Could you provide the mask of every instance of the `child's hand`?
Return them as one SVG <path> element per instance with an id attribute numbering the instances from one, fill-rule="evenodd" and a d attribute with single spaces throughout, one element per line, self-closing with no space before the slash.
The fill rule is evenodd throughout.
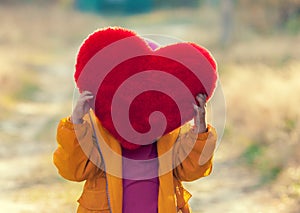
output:
<path id="1" fill-rule="evenodd" d="M 71 117 L 71 119 L 72 123 L 77 124 L 79 124 L 83 122 L 83 119 L 82 119 L 87 112 L 88 114 L 88 112 L 90 108 L 89 103 L 88 105 L 88 100 L 90 100 L 94 98 L 93 94 L 92 93 L 88 91 L 85 91 L 81 93 L 74 109 L 73 110 Z"/>
<path id="2" fill-rule="evenodd" d="M 198 94 L 196 98 L 199 104 L 199 106 L 194 105 L 195 113 L 194 121 L 195 125 L 195 129 L 197 132 L 198 133 L 202 133 L 207 131 L 206 116 L 206 100 L 207 96 L 204 94 Z"/>

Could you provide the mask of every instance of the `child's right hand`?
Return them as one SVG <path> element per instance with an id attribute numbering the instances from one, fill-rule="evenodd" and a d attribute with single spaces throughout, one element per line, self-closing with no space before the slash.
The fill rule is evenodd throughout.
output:
<path id="1" fill-rule="evenodd" d="M 90 108 L 88 101 L 94 98 L 93 94 L 89 91 L 83 91 L 80 95 L 77 102 L 75 107 L 74 108 L 72 113 L 71 118 L 72 123 L 76 124 L 80 124 L 83 122 L 83 118 L 85 114 L 87 114 Z"/>

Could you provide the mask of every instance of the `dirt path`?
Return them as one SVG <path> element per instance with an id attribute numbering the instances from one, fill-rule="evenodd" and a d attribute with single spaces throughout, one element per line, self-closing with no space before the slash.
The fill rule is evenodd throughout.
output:
<path id="1" fill-rule="evenodd" d="M 281 212 L 279 205 L 278 200 L 274 199 L 271 192 L 269 191 L 268 187 L 258 187 L 257 185 L 260 177 L 248 168 L 244 168 L 236 162 L 237 156 L 230 150 L 234 150 L 229 148 L 230 144 L 226 144 L 224 140 L 216 153 L 214 169 L 211 175 L 194 182 L 185 184 L 190 191 L 192 192 L 193 196 L 191 199 L 191 206 L 196 213 L 213 213 L 222 212 L 226 213 L 243 212 L 271 212 Z"/>
<path id="2" fill-rule="evenodd" d="M 37 83 L 42 89 L 37 96 L 38 101 L 30 102 L 19 102 L 15 105 L 14 112 L 3 122 L 1 122 L 1 136 L 5 139 L 0 141 L 0 183 L 1 187 L 0 196 L 0 204 L 3 212 L 52 212 L 55 210 L 59 210 L 59 206 L 53 205 L 56 198 L 61 196 L 55 196 L 55 190 L 59 193 L 59 186 L 63 187 L 64 183 L 60 180 L 52 163 L 52 153 L 55 148 L 55 127 L 61 111 L 66 109 L 64 102 L 70 102 L 70 90 L 73 86 L 67 84 L 65 79 L 68 74 L 64 67 L 59 67 L 51 66 L 39 70 L 36 77 L 40 80 Z M 58 86 L 53 85 L 54 81 Z M 71 110 L 71 106 L 67 107 Z M 45 208 L 46 205 L 50 207 Z"/>

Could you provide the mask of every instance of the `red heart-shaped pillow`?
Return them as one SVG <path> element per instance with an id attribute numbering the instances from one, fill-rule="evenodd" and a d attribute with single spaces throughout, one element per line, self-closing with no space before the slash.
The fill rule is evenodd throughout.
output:
<path id="1" fill-rule="evenodd" d="M 145 40 L 132 31 L 121 28 L 105 28 L 97 31 L 90 35 L 81 46 L 78 54 L 75 75 L 75 80 L 80 91 L 88 90 L 97 95 L 90 104 L 96 115 L 103 125 L 121 144 L 124 148 L 134 149 L 142 145 L 151 143 L 161 136 L 174 130 L 193 118 L 194 114 L 193 103 L 196 104 L 195 98 L 197 94 L 202 93 L 206 94 L 208 99 L 213 95 L 217 79 L 216 62 L 207 50 L 193 43 L 182 42 L 158 48 L 153 51 L 153 43 Z"/>

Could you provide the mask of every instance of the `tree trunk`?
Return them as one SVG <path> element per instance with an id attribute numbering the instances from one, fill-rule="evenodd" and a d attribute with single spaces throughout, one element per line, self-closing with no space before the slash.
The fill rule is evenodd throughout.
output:
<path id="1" fill-rule="evenodd" d="M 222 0 L 221 3 L 221 43 L 226 46 L 227 45 L 231 42 L 232 38 L 233 26 L 233 19 L 234 5 L 233 0 Z"/>

